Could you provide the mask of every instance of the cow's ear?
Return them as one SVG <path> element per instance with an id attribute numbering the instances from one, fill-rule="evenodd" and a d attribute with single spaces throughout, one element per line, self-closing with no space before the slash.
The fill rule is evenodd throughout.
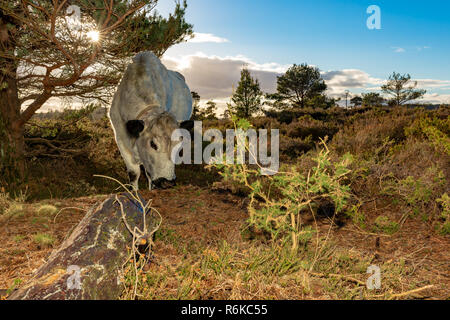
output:
<path id="1" fill-rule="evenodd" d="M 180 128 L 188 130 L 191 130 L 194 126 L 194 121 L 192 120 L 185 120 L 187 121 L 182 121 L 180 124 Z"/>
<path id="2" fill-rule="evenodd" d="M 130 134 L 131 137 L 138 138 L 140 133 L 143 131 L 144 127 L 144 121 L 142 120 L 131 120 L 126 123 L 127 132 Z"/>

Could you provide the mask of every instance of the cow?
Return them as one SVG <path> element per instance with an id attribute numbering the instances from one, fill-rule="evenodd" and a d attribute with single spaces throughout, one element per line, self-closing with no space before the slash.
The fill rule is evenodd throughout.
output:
<path id="1" fill-rule="evenodd" d="M 134 190 L 138 190 L 138 183 L 142 166 L 148 179 L 149 189 L 156 188 L 165 188 L 173 186 L 176 178 L 175 171 L 175 166 L 171 158 L 172 149 L 177 142 L 171 140 L 172 132 L 178 128 L 192 129 L 193 123 L 189 120 L 192 114 L 192 96 L 184 78 L 180 73 L 168 70 L 152 52 L 141 52 L 134 57 L 132 63 L 128 66 L 113 98 L 109 114 L 110 121 L 112 125 L 116 142 L 127 169 L 130 182 Z"/>

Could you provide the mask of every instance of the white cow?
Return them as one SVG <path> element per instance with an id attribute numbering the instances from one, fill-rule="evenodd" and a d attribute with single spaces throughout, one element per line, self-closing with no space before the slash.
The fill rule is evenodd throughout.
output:
<path id="1" fill-rule="evenodd" d="M 133 57 L 133 63 L 128 66 L 115 94 L 110 111 L 110 120 L 114 130 L 116 142 L 126 165 L 131 184 L 137 191 L 140 172 L 140 165 L 144 167 L 146 175 L 149 181 L 149 188 L 156 187 L 167 187 L 174 184 L 175 178 L 175 167 L 170 157 L 173 146 L 178 142 L 171 142 L 172 132 L 180 126 L 184 128 L 192 128 L 192 121 L 185 121 L 190 119 L 192 112 L 192 97 L 184 78 L 180 73 L 168 70 L 152 52 L 142 52 Z"/>

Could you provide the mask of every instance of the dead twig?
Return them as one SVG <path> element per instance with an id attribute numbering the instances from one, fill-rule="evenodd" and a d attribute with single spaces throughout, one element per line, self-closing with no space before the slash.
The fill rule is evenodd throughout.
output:
<path id="1" fill-rule="evenodd" d="M 66 207 L 61 209 L 60 209 L 57 214 L 56 214 L 54 218 L 53 223 L 56 223 L 56 219 L 60 213 L 64 210 L 73 209 L 77 210 L 84 211 L 86 212 L 87 210 L 82 208 L 76 207 Z"/>
<path id="2" fill-rule="evenodd" d="M 388 299 L 392 299 L 404 297 L 409 295 L 412 294 L 420 292 L 424 290 L 430 289 L 435 286 L 433 285 L 428 285 L 423 287 L 407 291 L 400 293 L 395 294 L 391 294 L 388 298 Z M 385 295 L 386 294 L 381 294 L 379 295 L 373 295 L 369 297 L 384 297 Z"/>
<path id="3" fill-rule="evenodd" d="M 366 286 L 366 283 L 353 277 L 345 275 L 329 273 L 330 274 L 319 273 L 313 272 L 309 272 L 311 275 L 323 278 L 327 278 L 332 277 L 344 279 L 344 280 L 358 284 L 362 286 Z"/>

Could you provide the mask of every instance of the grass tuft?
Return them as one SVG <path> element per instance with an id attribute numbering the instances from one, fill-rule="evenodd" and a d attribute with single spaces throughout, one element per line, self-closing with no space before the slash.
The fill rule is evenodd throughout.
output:
<path id="1" fill-rule="evenodd" d="M 55 240 L 54 239 L 51 235 L 43 233 L 38 233 L 33 236 L 33 241 L 37 244 L 44 247 L 48 247 L 52 246 Z"/>
<path id="2" fill-rule="evenodd" d="M 58 210 L 55 206 L 46 204 L 39 206 L 37 213 L 38 212 L 39 215 L 46 216 L 50 216 L 56 214 L 56 213 Z"/>

